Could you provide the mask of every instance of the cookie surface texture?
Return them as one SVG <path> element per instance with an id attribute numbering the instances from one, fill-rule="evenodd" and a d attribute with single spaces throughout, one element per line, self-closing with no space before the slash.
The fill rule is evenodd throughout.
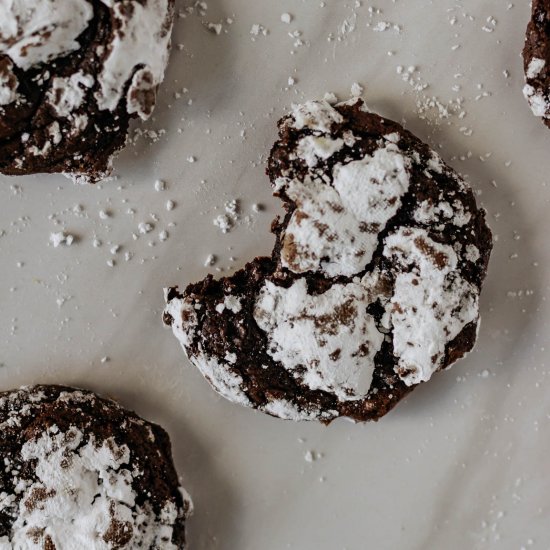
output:
<path id="1" fill-rule="evenodd" d="M 163 79 L 169 53 L 171 31 L 174 13 L 174 0 L 1 0 L 0 5 L 0 173 L 11 175 L 62 172 L 81 183 L 91 183 L 105 178 L 111 173 L 113 156 L 125 145 L 130 119 L 137 117 L 146 120 L 153 111 L 158 86 Z"/>
<path id="2" fill-rule="evenodd" d="M 523 53 L 525 76 L 526 81 L 523 92 L 534 115 L 542 118 L 546 126 L 550 128 L 550 0 L 532 0 L 532 17 L 527 29 L 526 39 Z"/>
<path id="3" fill-rule="evenodd" d="M 0 548 L 19 548 L 43 550 L 100 550 L 123 549 L 180 550 L 185 548 L 185 520 L 191 505 L 180 486 L 172 460 L 169 436 L 161 427 L 145 421 L 112 401 L 101 398 L 91 392 L 58 386 L 34 386 L 0 393 L 0 452 L 4 466 L 0 474 Z"/>
<path id="4" fill-rule="evenodd" d="M 413 389 L 473 349 L 479 320 L 479 298 L 492 246 L 492 235 L 485 222 L 485 212 L 477 207 L 472 190 L 436 153 L 400 125 L 368 111 L 361 99 L 335 106 L 319 101 L 293 107 L 293 113 L 279 122 L 279 139 L 272 148 L 267 171 L 275 193 L 284 203 L 286 215 L 272 225 L 277 240 L 271 258 L 257 258 L 232 276 L 217 280 L 210 276 L 180 292 L 176 287 L 167 289 L 164 322 L 170 326 L 187 354 L 219 394 L 232 401 L 284 419 L 329 421 L 344 416 L 358 421 L 377 420 Z"/>

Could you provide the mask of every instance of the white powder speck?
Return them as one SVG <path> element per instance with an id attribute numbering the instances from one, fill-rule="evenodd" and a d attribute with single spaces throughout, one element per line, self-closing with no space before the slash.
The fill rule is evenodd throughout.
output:
<path id="1" fill-rule="evenodd" d="M 50 234 L 50 238 L 49 239 L 51 244 L 56 248 L 60 246 L 60 245 L 71 246 L 74 240 L 74 236 L 70 234 L 63 232 L 55 232 Z"/>
<path id="2" fill-rule="evenodd" d="M 163 191 L 166 189 L 166 185 L 165 181 L 158 179 L 157 179 L 154 184 L 154 187 L 157 192 Z"/>
<path id="3" fill-rule="evenodd" d="M 175 208 L 175 204 L 174 201 L 170 200 L 169 199 L 166 203 L 166 209 L 167 211 L 171 211 Z"/>
<path id="4" fill-rule="evenodd" d="M 268 32 L 268 30 L 261 24 L 253 24 L 251 28 L 250 33 L 253 37 L 256 37 L 260 35 L 267 36 Z"/>
<path id="5" fill-rule="evenodd" d="M 360 83 L 354 82 L 351 87 L 350 93 L 351 92 L 351 97 L 361 97 L 364 91 L 364 87 L 359 84 Z"/>
<path id="6" fill-rule="evenodd" d="M 214 265 L 216 261 L 216 256 L 212 254 L 211 254 L 209 255 L 208 255 L 204 263 L 204 266 L 207 267 Z"/>
<path id="7" fill-rule="evenodd" d="M 281 21 L 286 24 L 290 24 L 292 20 L 292 15 L 288 13 L 283 13 L 281 16 Z"/>
<path id="8" fill-rule="evenodd" d="M 239 219 L 239 200 L 234 199 L 225 203 L 224 207 L 225 209 L 225 214 L 221 214 L 213 219 L 213 224 L 221 230 L 224 234 L 229 232 L 234 226 Z"/>
<path id="9" fill-rule="evenodd" d="M 208 30 L 217 35 L 220 35 L 223 29 L 223 27 L 221 23 L 216 23 L 209 22 L 207 25 Z"/>
<path id="10" fill-rule="evenodd" d="M 153 228 L 152 224 L 144 222 L 141 222 L 138 226 L 139 233 L 144 234 L 150 233 L 153 229 Z"/>

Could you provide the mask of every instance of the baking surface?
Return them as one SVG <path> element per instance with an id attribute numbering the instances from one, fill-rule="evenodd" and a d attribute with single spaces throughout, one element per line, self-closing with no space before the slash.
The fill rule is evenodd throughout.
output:
<path id="1" fill-rule="evenodd" d="M 96 187 L 77 187 L 62 176 L 0 177 L 0 310 L 0 382 L 2 390 L 37 382 L 78 385 L 114 397 L 146 418 L 163 424 L 172 438 L 177 465 L 197 509 L 188 526 L 191 549 L 256 550 L 307 549 L 546 549 L 550 547 L 548 454 L 550 450 L 547 350 L 550 327 L 549 163 L 550 133 L 531 113 L 522 95 L 523 69 L 520 54 L 529 13 L 528 2 L 433 0 L 381 2 L 370 10 L 371 3 L 339 0 L 209 0 L 207 9 L 180 2 L 170 65 L 153 120 L 140 128 L 148 132 L 125 150 L 115 163 L 117 178 Z M 272 248 L 271 221 L 282 209 L 272 196 L 263 163 L 276 136 L 276 121 L 292 103 L 322 97 L 328 91 L 348 100 L 353 83 L 361 85 L 370 108 L 402 123 L 441 152 L 444 159 L 468 178 L 486 209 L 496 240 L 482 302 L 482 324 L 476 350 L 449 371 L 435 376 L 377 424 L 357 425 L 338 420 L 329 427 L 285 422 L 235 406 L 218 397 L 185 358 L 175 338 L 161 324 L 162 286 L 191 283 L 217 267 L 229 273 Z M 227 235 L 212 223 L 227 201 L 239 200 L 240 215 Z M 49 234 L 63 230 L 77 237 L 71 246 L 52 247 Z M 218 259 L 213 267 L 203 266 L 210 253 Z M 157 178 L 166 181 L 166 190 L 155 190 Z M 140 232 L 141 223 L 150 223 L 150 232 Z M 284 13 L 292 15 L 290 24 L 280 20 Z"/>

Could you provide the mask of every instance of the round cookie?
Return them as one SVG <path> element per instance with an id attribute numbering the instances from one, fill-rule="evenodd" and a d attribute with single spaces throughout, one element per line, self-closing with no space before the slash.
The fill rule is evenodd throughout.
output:
<path id="1" fill-rule="evenodd" d="M 175 0 L 53 0 L 34 2 L 26 0 L 13 0 L 0 6 L 0 174 L 16 175 L 50 172 L 62 172 L 81 183 L 93 183 L 111 174 L 113 155 L 125 145 L 130 119 L 137 117 L 146 120 L 153 111 L 158 86 L 162 82 L 168 58 Z"/>
<path id="2" fill-rule="evenodd" d="M 322 101 L 295 106 L 292 113 L 279 122 L 279 138 L 271 152 L 267 171 L 276 195 L 284 201 L 286 216 L 272 225 L 277 240 L 271 258 L 258 258 L 232 276 L 216 280 L 211 276 L 179 293 L 177 287 L 167 289 L 164 317 L 191 360 L 220 394 L 232 401 L 285 419 L 330 421 L 341 415 L 358 421 L 375 420 L 384 415 L 418 384 L 429 380 L 436 371 L 448 367 L 474 347 L 479 319 L 479 297 L 492 246 L 492 235 L 485 222 L 485 212 L 477 207 L 472 190 L 436 153 L 400 125 L 368 111 L 361 99 L 334 106 Z"/>
<path id="3" fill-rule="evenodd" d="M 532 0 L 532 17 L 527 29 L 526 39 L 523 53 L 526 84 L 523 89 L 523 93 L 535 115 L 542 118 L 546 126 L 550 127 L 550 0 Z"/>
<path id="4" fill-rule="evenodd" d="M 191 502 L 180 487 L 172 459 L 169 437 L 161 427 L 147 422 L 110 400 L 101 398 L 90 392 L 59 386 L 43 385 L 0 393 L 0 452 L 3 464 L 0 474 L 0 548 L 21 548 L 41 550 L 87 550 L 134 549 L 179 550 L 185 548 L 185 520 L 191 509 Z"/>

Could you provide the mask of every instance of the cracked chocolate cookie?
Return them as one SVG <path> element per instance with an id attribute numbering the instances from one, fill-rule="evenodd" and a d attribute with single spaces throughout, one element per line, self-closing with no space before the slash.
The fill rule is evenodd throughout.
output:
<path id="1" fill-rule="evenodd" d="M 169 437 L 161 427 L 147 422 L 110 400 L 101 398 L 90 392 L 59 386 L 43 385 L 0 393 L 0 454 L 3 466 L 0 472 L 0 548 L 19 548 L 42 550 L 136 549 L 179 550 L 185 548 L 185 519 L 190 511 L 190 502 L 181 488 L 173 464 Z"/>
<path id="2" fill-rule="evenodd" d="M 286 215 L 272 225 L 277 239 L 271 258 L 257 258 L 232 276 L 216 280 L 210 275 L 201 282 L 189 285 L 182 294 L 176 287 L 166 290 L 165 324 L 170 325 L 192 363 L 196 365 L 217 392 L 231 401 L 286 419 L 330 421 L 341 415 L 359 421 L 375 420 L 386 414 L 412 389 L 471 350 L 476 340 L 479 317 L 479 298 L 492 246 L 492 235 L 468 185 L 425 144 L 396 123 L 368 111 L 361 99 L 334 106 L 322 101 L 295 106 L 292 113 L 279 122 L 279 138 L 271 152 L 267 171 L 276 195 L 285 203 Z"/>
<path id="3" fill-rule="evenodd" d="M 523 90 L 525 96 L 535 116 L 541 117 L 546 125 L 550 128 L 550 0 L 532 0 L 532 17 L 527 29 L 526 40 L 523 53 L 526 83 Z"/>
<path id="4" fill-rule="evenodd" d="M 146 120 L 153 111 L 157 89 L 163 79 L 169 52 L 175 0 L 52 0 L 36 2 L 14 0 L 0 4 L 0 174 L 19 175 L 46 172 L 67 174 L 79 183 L 92 183 L 110 175 L 113 156 L 125 145 L 130 119 L 137 117 Z"/>

